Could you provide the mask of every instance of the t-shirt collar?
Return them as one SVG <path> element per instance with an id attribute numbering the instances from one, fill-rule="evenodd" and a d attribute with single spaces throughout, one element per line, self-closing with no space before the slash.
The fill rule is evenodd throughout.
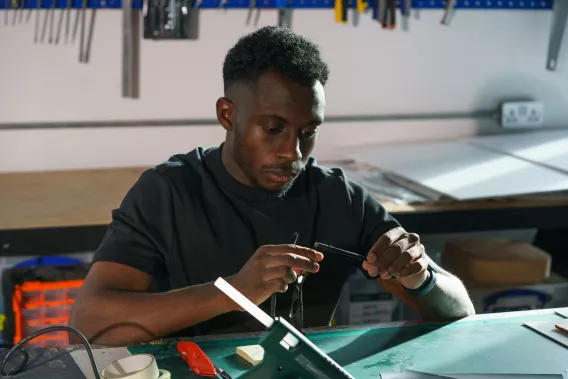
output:
<path id="1" fill-rule="evenodd" d="M 261 202 L 282 200 L 287 196 L 292 195 L 304 175 L 304 171 L 300 174 L 293 186 L 284 197 L 278 195 L 267 191 L 261 188 L 248 186 L 235 179 L 227 170 L 223 164 L 221 152 L 223 147 L 223 143 L 219 147 L 215 148 L 209 154 L 208 153 L 211 173 L 221 186 L 226 190 L 237 196 L 253 202 Z"/>

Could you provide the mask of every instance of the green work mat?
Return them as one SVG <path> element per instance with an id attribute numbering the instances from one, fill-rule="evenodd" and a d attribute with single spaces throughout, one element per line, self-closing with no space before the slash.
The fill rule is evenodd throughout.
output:
<path id="1" fill-rule="evenodd" d="M 333 329 L 307 334 L 309 339 L 357 379 L 379 378 L 381 373 L 401 372 L 406 369 L 432 373 L 489 374 L 559 374 L 568 368 L 568 349 L 522 325 L 526 322 L 532 321 L 564 319 L 554 314 L 464 321 L 447 324 L 397 327 L 383 327 L 372 329 Z M 258 339 L 230 339 L 226 340 L 196 342 L 216 365 L 225 370 L 235 379 L 251 367 L 235 353 L 237 346 L 256 344 Z M 197 378 L 177 353 L 176 342 L 163 345 L 144 345 L 127 348 L 132 354 L 149 353 L 156 357 L 159 367 L 170 371 L 173 379 Z"/>

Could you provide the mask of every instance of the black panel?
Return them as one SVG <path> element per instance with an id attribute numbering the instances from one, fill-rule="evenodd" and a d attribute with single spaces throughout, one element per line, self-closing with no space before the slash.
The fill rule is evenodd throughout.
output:
<path id="1" fill-rule="evenodd" d="M 451 233 L 516 229 L 541 229 L 568 228 L 568 205 L 553 207 L 538 207 L 466 210 L 453 210 L 397 213 L 393 214 L 406 230 L 420 234 L 435 233 Z"/>
<path id="2" fill-rule="evenodd" d="M 0 230 L 0 256 L 14 256 L 29 255 L 33 256 L 75 253 L 93 251 L 97 249 L 106 231 L 107 225 L 102 226 L 69 227 L 59 228 L 34 229 L 16 230 Z"/>

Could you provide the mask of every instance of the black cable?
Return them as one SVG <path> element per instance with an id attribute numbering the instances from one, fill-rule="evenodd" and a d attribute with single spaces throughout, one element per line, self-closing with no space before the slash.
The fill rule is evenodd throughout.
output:
<path id="1" fill-rule="evenodd" d="M 65 331 L 70 332 L 77 336 L 80 339 L 86 350 L 95 375 L 95 379 L 101 379 L 92 351 L 92 349 L 88 341 L 84 335 L 76 329 L 68 326 L 51 326 L 38 331 L 23 339 L 12 347 L 4 359 L 0 368 L 0 376 L 8 376 L 17 374 L 24 368 L 28 360 L 28 354 L 20 347 L 24 344 L 46 333 L 57 331 Z M 4 371 L 10 357 L 18 349 L 25 352 L 24 359 L 24 363 L 6 373 Z"/>
<path id="2" fill-rule="evenodd" d="M 11 375 L 12 373 L 16 373 L 21 371 L 25 366 L 27 363 L 29 359 L 29 354 L 23 349 L 19 347 L 18 349 L 22 355 L 22 360 L 19 365 L 8 372 L 7 375 Z M 0 349 L 10 349 L 14 348 L 14 344 L 0 344 Z"/>

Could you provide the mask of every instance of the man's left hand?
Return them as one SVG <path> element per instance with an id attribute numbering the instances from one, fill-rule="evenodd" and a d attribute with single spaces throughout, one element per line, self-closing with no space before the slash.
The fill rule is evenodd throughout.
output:
<path id="1" fill-rule="evenodd" d="M 428 277 L 428 262 L 425 253 L 424 246 L 420 243 L 420 239 L 418 235 L 413 233 L 407 233 L 403 228 L 399 227 L 391 230 L 382 235 L 368 253 L 367 260 L 363 262 L 363 267 L 368 273 L 372 277 L 380 275 L 382 279 L 387 279 L 394 276 L 404 287 L 411 289 L 418 288 Z"/>

